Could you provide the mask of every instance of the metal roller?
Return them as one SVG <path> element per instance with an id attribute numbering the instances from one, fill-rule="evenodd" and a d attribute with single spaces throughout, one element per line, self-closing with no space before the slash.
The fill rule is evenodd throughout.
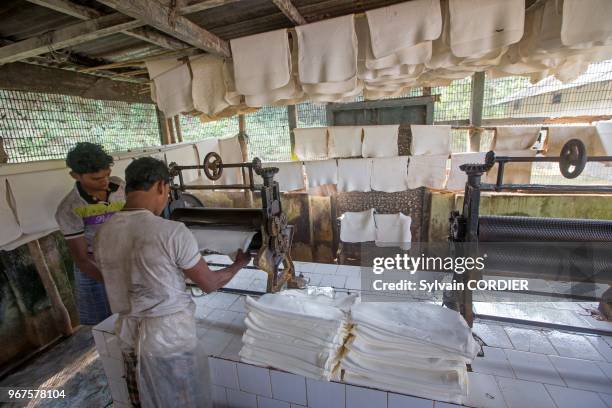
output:
<path id="1" fill-rule="evenodd" d="M 480 216 L 478 220 L 478 238 L 480 242 L 519 242 L 538 241 L 561 242 L 612 242 L 612 221 L 604 220 L 574 219 L 548 218 L 504 216 Z"/>

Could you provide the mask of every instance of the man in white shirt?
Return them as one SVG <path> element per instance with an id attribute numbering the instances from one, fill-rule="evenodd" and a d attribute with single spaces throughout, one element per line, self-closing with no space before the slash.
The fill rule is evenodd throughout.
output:
<path id="1" fill-rule="evenodd" d="M 126 169 L 126 188 L 127 198 L 125 207 L 99 229 L 95 239 L 94 252 L 98 266 L 103 276 L 112 312 L 119 314 L 115 328 L 126 363 L 126 378 L 132 404 L 147 407 L 185 407 L 200 406 L 206 396 L 201 394 L 207 391 L 198 374 L 195 351 L 196 345 L 195 305 L 186 287 L 185 278 L 189 278 L 207 293 L 224 286 L 242 268 L 248 264 L 250 257 L 239 250 L 235 263 L 219 271 L 212 271 L 200 254 L 196 240 L 184 224 L 159 217 L 166 206 L 169 193 L 169 172 L 164 162 L 150 157 L 136 159 Z"/>

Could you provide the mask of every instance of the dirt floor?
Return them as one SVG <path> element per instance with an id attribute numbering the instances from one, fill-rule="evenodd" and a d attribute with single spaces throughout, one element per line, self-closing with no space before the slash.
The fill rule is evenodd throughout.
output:
<path id="1" fill-rule="evenodd" d="M 90 326 L 80 326 L 72 336 L 60 342 L 26 363 L 23 367 L 4 378 L 0 379 L 0 387 L 27 389 L 50 389 L 63 390 L 65 397 L 58 399 L 49 399 L 17 403 L 0 404 L 9 407 L 108 407 L 112 406 L 112 400 L 103 367 L 95 346 Z"/>

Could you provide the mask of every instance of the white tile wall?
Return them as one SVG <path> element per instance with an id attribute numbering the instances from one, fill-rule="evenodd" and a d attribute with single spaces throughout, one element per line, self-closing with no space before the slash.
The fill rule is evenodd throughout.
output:
<path id="1" fill-rule="evenodd" d="M 553 356 L 549 356 L 550 360 L 566 383 L 568 387 L 599 392 L 608 393 L 612 390 L 612 382 L 604 373 L 596 363 L 592 361 Z"/>
<path id="2" fill-rule="evenodd" d="M 345 408 L 345 385 L 333 382 L 320 381 L 307 378 L 307 392 L 308 406 L 311 408 Z"/>
<path id="3" fill-rule="evenodd" d="M 216 385 L 211 385 L 211 394 L 213 406 L 215 408 L 224 408 L 228 407 L 228 403 L 227 399 L 226 388 Z"/>
<path id="4" fill-rule="evenodd" d="M 565 384 L 546 355 L 514 350 L 504 350 L 517 378 L 525 380 L 534 381 L 549 384 L 554 384 L 564 386 Z"/>
<path id="5" fill-rule="evenodd" d="M 108 382 L 112 397 L 114 402 L 129 404 L 129 396 L 127 388 L 125 381 L 119 381 L 109 380 Z"/>
<path id="6" fill-rule="evenodd" d="M 338 264 L 331 264 L 317 263 L 314 270 L 315 273 L 324 274 L 335 274 L 338 268 Z"/>
<path id="7" fill-rule="evenodd" d="M 227 395 L 228 406 L 232 408 L 257 408 L 257 399 L 256 395 L 236 390 L 230 389 L 226 389 Z"/>
<path id="8" fill-rule="evenodd" d="M 104 333 L 104 337 L 106 342 L 107 355 L 113 358 L 122 360 L 123 358 L 122 352 L 119 346 L 119 341 L 118 337 L 113 334 Z"/>
<path id="9" fill-rule="evenodd" d="M 239 389 L 237 369 L 237 363 L 215 358 L 209 358 L 210 375 L 212 384 L 234 389 Z"/>
<path id="10" fill-rule="evenodd" d="M 123 361 L 109 357 L 101 357 L 102 364 L 106 375 L 109 380 L 122 381 L 122 377 L 124 376 L 124 368 Z"/>
<path id="11" fill-rule="evenodd" d="M 347 408 L 387 408 L 387 393 L 377 390 L 347 385 L 346 388 L 346 404 Z"/>
<path id="12" fill-rule="evenodd" d="M 260 367 L 249 365 L 242 363 L 237 363 L 239 385 L 241 390 L 250 393 L 268 397 L 272 397 L 270 374 L 268 369 Z"/>
<path id="13" fill-rule="evenodd" d="M 297 261 L 293 263 L 296 270 L 296 271 L 301 272 L 314 272 L 316 265 L 315 263 L 299 262 Z"/>
<path id="14" fill-rule="evenodd" d="M 549 334 L 549 339 L 555 348 L 561 356 L 600 361 L 604 360 L 603 358 L 591 343 L 583 336 L 575 334 L 565 333 L 555 331 Z"/>
<path id="15" fill-rule="evenodd" d="M 92 330 L 92 335 L 93 335 L 97 351 L 100 356 L 109 356 L 106 346 L 106 341 L 104 336 L 104 332 L 93 329 Z"/>
<path id="16" fill-rule="evenodd" d="M 612 394 L 603 393 L 599 393 L 600 398 L 602 399 L 607 406 L 608 408 L 612 408 Z"/>
<path id="17" fill-rule="evenodd" d="M 545 335 L 541 331 L 514 327 L 505 327 L 505 330 L 509 337 L 513 345 L 516 350 L 552 355 L 557 355 L 556 351 Z"/>
<path id="18" fill-rule="evenodd" d="M 388 393 L 388 408 L 433 408 L 434 401 L 415 397 L 404 395 L 392 393 Z"/>
<path id="19" fill-rule="evenodd" d="M 612 362 L 612 347 L 601 337 L 588 336 L 586 337 L 589 341 L 599 353 L 599 354 L 603 356 L 606 361 Z"/>
<path id="20" fill-rule="evenodd" d="M 493 347 L 498 347 L 512 349 L 513 347 L 511 342 L 507 335 L 502 326 L 494 325 L 490 324 L 486 324 L 475 322 L 473 326 L 473 332 L 479 336 L 488 346 Z"/>
<path id="21" fill-rule="evenodd" d="M 555 405 L 551 398 L 542 384 L 527 381 L 508 378 L 498 377 L 497 379 L 500 389 L 509 408 L 555 408 Z"/>
<path id="22" fill-rule="evenodd" d="M 286 401 L 297 404 L 303 405 L 307 405 L 306 388 L 306 379 L 302 376 L 278 371 L 274 370 L 270 370 L 272 393 L 274 399 Z"/>
<path id="23" fill-rule="evenodd" d="M 273 399 L 260 396 L 257 396 L 258 408 L 290 408 L 290 404 L 287 402 Z"/>
<path id="24" fill-rule="evenodd" d="M 484 353 L 484 357 L 476 357 L 472 363 L 472 368 L 474 372 L 505 377 L 515 377 L 506 355 L 503 349 L 483 346 Z"/>
<path id="25" fill-rule="evenodd" d="M 612 363 L 601 362 L 597 362 L 597 364 L 602 371 L 607 375 L 611 382 L 612 380 Z M 611 390 L 609 391 L 612 391 L 612 387 Z"/>
<path id="26" fill-rule="evenodd" d="M 550 385 L 545 385 L 548 391 L 558 408 L 574 408 L 578 407 L 599 408 L 606 408 L 606 405 L 597 393 Z"/>
<path id="27" fill-rule="evenodd" d="M 472 372 L 468 374 L 468 396 L 466 401 L 466 405 L 477 408 L 506 408 L 507 406 L 495 378 L 491 375 Z"/>
<path id="28" fill-rule="evenodd" d="M 360 277 L 361 270 L 361 266 L 343 265 L 339 265 L 339 266 L 336 272 L 337 275 L 341 275 L 349 277 Z"/>

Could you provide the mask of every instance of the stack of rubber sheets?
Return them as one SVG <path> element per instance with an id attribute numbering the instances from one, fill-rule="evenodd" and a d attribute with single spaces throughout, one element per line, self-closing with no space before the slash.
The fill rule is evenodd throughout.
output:
<path id="1" fill-rule="evenodd" d="M 274 294 L 266 294 L 257 300 L 247 297 L 247 317 L 245 321 L 247 329 L 243 337 L 243 347 L 240 352 L 241 361 L 253 364 L 273 367 L 293 373 L 312 378 L 330 380 L 339 372 L 340 354 L 344 343 L 349 334 L 348 311 L 355 300 L 355 296 L 341 296 L 332 292 L 313 288 L 309 291 L 289 290 Z"/>
<path id="2" fill-rule="evenodd" d="M 342 377 L 345 382 L 437 400 L 461 404 L 467 396 L 467 376 L 466 363 L 470 363 L 478 351 L 478 346 L 472 336 L 470 329 L 458 313 L 432 304 L 417 302 L 365 302 L 354 305 L 351 309 L 352 323 L 351 335 L 345 346 L 348 350 L 341 361 Z"/>

